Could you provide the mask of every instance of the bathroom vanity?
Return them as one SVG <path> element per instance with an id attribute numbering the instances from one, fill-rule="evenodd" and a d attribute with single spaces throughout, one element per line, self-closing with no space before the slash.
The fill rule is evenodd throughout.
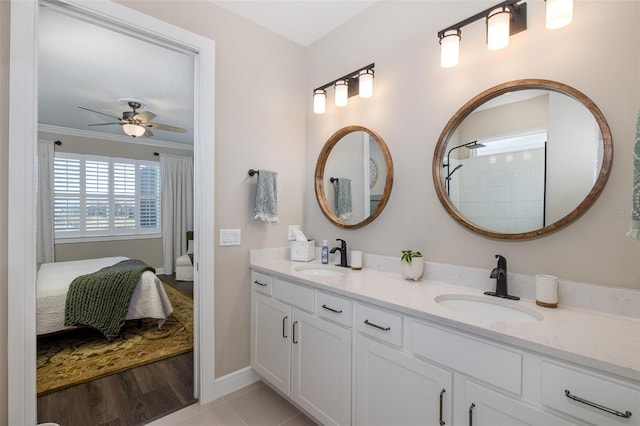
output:
<path id="1" fill-rule="evenodd" d="M 389 264 L 399 260 L 377 256 L 365 256 L 365 269 L 358 271 L 313 263 L 291 262 L 273 252 L 259 250 L 251 253 L 251 366 L 262 378 L 322 424 L 393 425 L 640 425 L 640 319 L 627 316 L 563 306 L 553 309 L 538 308 L 533 300 L 524 298 L 517 302 L 498 300 L 495 311 L 515 305 L 524 317 L 492 318 L 480 312 L 470 313 L 453 309 L 437 300 L 484 300 L 481 289 L 433 280 L 429 275 L 421 282 L 405 281 Z M 387 271 L 374 270 L 374 264 Z"/>

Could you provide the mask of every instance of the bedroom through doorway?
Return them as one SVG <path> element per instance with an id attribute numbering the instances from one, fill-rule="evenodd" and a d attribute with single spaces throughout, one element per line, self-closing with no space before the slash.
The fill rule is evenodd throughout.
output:
<path id="1" fill-rule="evenodd" d="M 38 97 L 38 141 L 54 148 L 54 189 L 52 222 L 54 234 L 53 253 L 56 259 L 44 263 L 75 267 L 75 262 L 125 258 L 141 260 L 158 271 L 147 285 L 140 277 L 127 314 L 137 312 L 125 324 L 117 337 L 109 339 L 94 329 L 63 330 L 53 327 L 40 335 L 41 290 L 37 290 L 38 351 L 37 356 L 37 421 L 69 425 L 101 423 L 115 421 L 126 424 L 154 419 L 197 401 L 194 354 L 194 282 L 175 281 L 174 264 L 167 264 L 167 258 L 174 260 L 186 251 L 187 243 L 174 242 L 167 257 L 166 235 L 160 225 L 166 209 L 160 207 L 160 198 L 150 198 L 162 181 L 156 170 L 149 174 L 161 155 L 191 159 L 191 172 L 196 186 L 193 170 L 195 132 L 194 123 L 195 53 L 141 31 L 137 32 L 115 22 L 99 20 L 72 7 L 44 1 L 39 6 Z M 130 137 L 127 128 L 128 116 L 139 121 L 130 123 L 147 129 L 143 135 Z M 84 191 L 73 192 L 74 179 L 60 179 L 58 174 L 70 175 L 79 170 L 77 185 L 85 186 Z M 152 298 L 161 306 L 144 311 Z M 193 207 L 188 230 L 194 230 Z M 139 289 L 150 297 L 137 299 Z M 175 233 L 184 235 L 185 228 Z"/>

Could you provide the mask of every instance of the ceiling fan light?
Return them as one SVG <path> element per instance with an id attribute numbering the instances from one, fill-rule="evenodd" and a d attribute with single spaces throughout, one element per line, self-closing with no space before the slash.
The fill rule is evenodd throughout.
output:
<path id="1" fill-rule="evenodd" d="M 135 124 L 128 123 L 123 125 L 123 131 L 128 135 L 134 137 L 138 137 L 144 135 L 146 129 L 142 126 Z"/>

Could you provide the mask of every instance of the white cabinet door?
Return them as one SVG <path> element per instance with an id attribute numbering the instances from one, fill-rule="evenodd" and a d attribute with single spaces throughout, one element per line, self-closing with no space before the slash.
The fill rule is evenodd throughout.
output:
<path id="1" fill-rule="evenodd" d="M 462 407 L 456 407 L 457 424 L 467 424 L 471 426 L 522 426 L 526 425 L 535 426 L 570 426 L 575 424 L 571 423 L 535 407 L 484 387 L 474 382 L 467 380 L 465 384 L 466 404 Z"/>
<path id="2" fill-rule="evenodd" d="M 294 308 L 294 319 L 292 325 L 292 397 L 294 401 L 324 425 L 350 425 L 351 419 L 351 331 L 328 322 Z"/>
<path id="3" fill-rule="evenodd" d="M 399 350 L 371 340 L 362 336 L 358 336 L 355 362 L 356 374 L 355 396 L 356 402 L 356 411 L 355 420 L 357 425 L 392 425 L 396 426 L 413 425 L 452 425 L 451 409 L 452 373 L 448 371 L 413 357 Z"/>
<path id="4" fill-rule="evenodd" d="M 251 367 L 266 380 L 286 395 L 290 395 L 291 347 L 291 316 L 292 310 L 290 306 L 254 291 L 252 295 L 251 323 Z"/>

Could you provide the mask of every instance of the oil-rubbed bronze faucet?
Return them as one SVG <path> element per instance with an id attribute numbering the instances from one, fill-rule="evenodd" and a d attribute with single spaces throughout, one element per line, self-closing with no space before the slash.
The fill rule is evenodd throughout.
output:
<path id="1" fill-rule="evenodd" d="M 507 276 L 507 263 L 506 259 L 501 255 L 497 254 L 494 256 L 498 259 L 496 268 L 493 268 L 490 274 L 490 278 L 496 279 L 496 288 L 495 292 L 486 292 L 483 294 L 487 295 L 515 300 L 521 299 L 517 296 L 513 296 L 508 294 Z"/>
<path id="2" fill-rule="evenodd" d="M 347 254 L 347 244 L 345 240 L 341 239 L 336 239 L 336 241 L 340 241 L 341 242 L 341 246 L 339 247 L 335 247 L 330 250 L 330 253 L 334 253 L 339 250 L 341 256 L 339 264 L 336 264 L 336 266 L 347 267 L 349 267 L 348 263 Z"/>

